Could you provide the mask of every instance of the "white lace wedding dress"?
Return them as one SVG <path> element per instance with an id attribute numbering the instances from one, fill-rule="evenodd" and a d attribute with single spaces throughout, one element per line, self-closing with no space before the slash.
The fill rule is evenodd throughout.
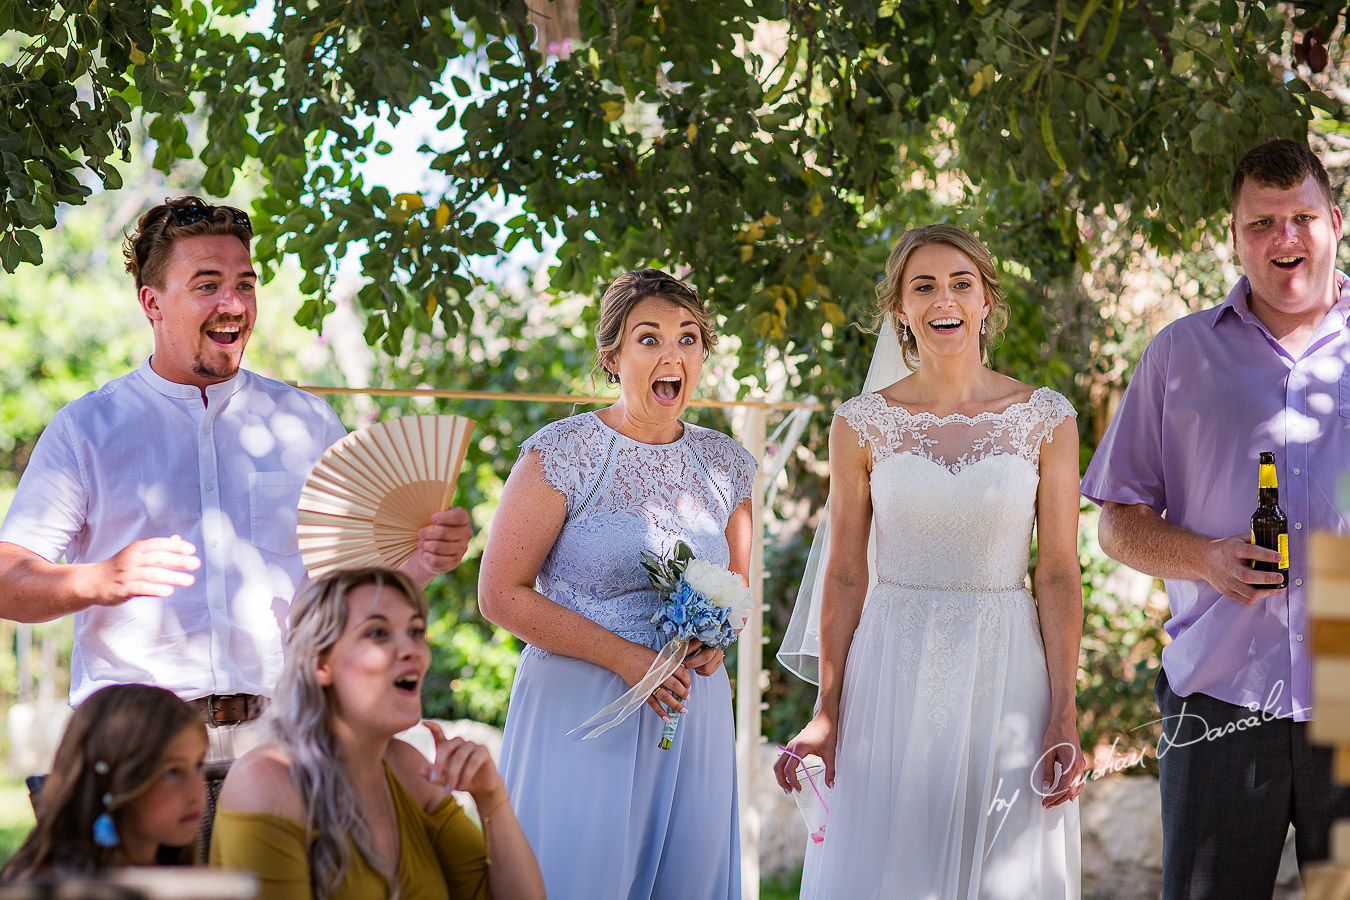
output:
<path id="1" fill-rule="evenodd" d="M 1044 810 L 1036 793 L 1042 739 L 1048 721 L 1049 685 L 1036 605 L 1026 584 L 1039 478 L 1039 446 L 1073 410 L 1064 396 L 1042 387 L 1030 399 L 997 413 L 939 418 L 888 405 L 879 394 L 862 394 L 837 410 L 872 452 L 871 494 L 875 521 L 878 582 L 868 599 L 849 651 L 843 688 L 836 776 L 824 842 L 808 846 L 801 897 L 894 900 L 898 898 L 1066 898 L 1080 895 L 1078 802 Z"/>

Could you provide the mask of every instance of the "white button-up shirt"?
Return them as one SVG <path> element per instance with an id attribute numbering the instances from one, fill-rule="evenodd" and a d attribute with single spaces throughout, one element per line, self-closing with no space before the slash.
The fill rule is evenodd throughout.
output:
<path id="1" fill-rule="evenodd" d="M 71 700 L 74 705 L 109 683 L 143 682 L 164 686 L 188 700 L 214 693 L 270 694 L 279 676 L 289 605 L 305 574 L 296 538 L 297 505 L 304 479 L 325 448 L 346 434 L 336 414 L 322 399 L 242 369 L 232 380 L 206 387 L 206 406 L 197 387 L 166 381 L 148 363 L 59 410 L 38 441 L 0 531 L 0 540 L 21 546 L 50 561 L 81 563 L 106 560 L 136 540 L 178 534 L 195 546 L 202 563 L 191 586 L 177 588 L 169 598 L 135 597 L 118 606 L 89 608 L 75 616 Z"/>

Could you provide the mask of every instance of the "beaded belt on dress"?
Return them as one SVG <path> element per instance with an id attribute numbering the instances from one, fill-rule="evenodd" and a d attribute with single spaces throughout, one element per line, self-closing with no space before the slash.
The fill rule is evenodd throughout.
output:
<path id="1" fill-rule="evenodd" d="M 981 585 L 963 584 L 935 585 L 895 582 L 884 578 L 879 578 L 877 583 L 918 591 L 939 591 L 973 593 L 1008 593 L 1026 590 L 1026 586 L 1022 584 L 1003 587 L 993 587 Z"/>

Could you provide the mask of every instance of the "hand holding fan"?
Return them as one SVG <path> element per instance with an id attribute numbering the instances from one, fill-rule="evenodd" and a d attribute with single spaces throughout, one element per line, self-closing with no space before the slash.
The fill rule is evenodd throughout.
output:
<path id="1" fill-rule="evenodd" d="M 454 415 L 408 415 L 373 424 L 353 432 L 332 445 L 315 464 L 302 490 L 298 510 L 298 539 L 303 561 L 313 579 L 336 569 L 377 565 L 397 568 L 416 551 L 418 530 L 428 524 L 432 513 L 448 508 L 475 423 L 465 417 Z"/>

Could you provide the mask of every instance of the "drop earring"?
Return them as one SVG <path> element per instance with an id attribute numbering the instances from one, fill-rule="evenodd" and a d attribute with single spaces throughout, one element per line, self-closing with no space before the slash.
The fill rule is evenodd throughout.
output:
<path id="1" fill-rule="evenodd" d="M 908 341 L 909 335 L 908 324 L 902 321 L 901 326 L 901 333 L 900 340 L 902 344 Z"/>
<path id="2" fill-rule="evenodd" d="M 113 804 L 113 798 L 110 792 L 105 792 L 101 798 L 104 808 L 102 812 L 97 816 L 93 824 L 93 838 L 96 845 L 105 848 L 115 848 L 121 843 L 110 811 Z M 97 760 L 93 767 L 96 774 L 100 776 L 106 776 L 109 771 L 108 762 L 101 760 Z"/>
<path id="3" fill-rule="evenodd" d="M 105 809 L 94 821 L 93 830 L 93 837 L 96 845 L 106 848 L 113 848 L 119 846 L 120 842 L 114 822 L 109 812 Z M 103 801 L 105 806 L 110 805 L 112 798 L 110 794 L 104 794 Z"/>
<path id="4" fill-rule="evenodd" d="M 987 317 L 982 318 L 980 332 L 981 335 L 986 335 L 986 325 Z"/>

